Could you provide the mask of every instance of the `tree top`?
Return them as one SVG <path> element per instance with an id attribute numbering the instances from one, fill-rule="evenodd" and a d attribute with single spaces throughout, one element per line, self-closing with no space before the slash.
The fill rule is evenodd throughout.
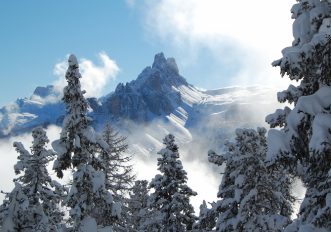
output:
<path id="1" fill-rule="evenodd" d="M 68 59 L 68 62 L 69 66 L 74 67 L 78 67 L 78 62 L 76 56 L 73 54 L 71 54 Z"/>

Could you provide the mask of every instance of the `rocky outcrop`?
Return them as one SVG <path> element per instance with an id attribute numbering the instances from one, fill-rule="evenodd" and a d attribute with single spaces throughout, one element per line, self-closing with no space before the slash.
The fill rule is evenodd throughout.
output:
<path id="1" fill-rule="evenodd" d="M 179 73 L 175 59 L 171 58 L 165 59 L 163 52 L 155 55 L 154 61 L 152 67 L 146 67 L 138 77 L 138 79 L 125 84 L 120 83 L 116 88 L 115 92 L 107 99 L 104 105 L 109 114 L 116 118 L 129 119 L 136 121 L 148 121 L 158 116 L 171 114 L 170 113 L 182 103 L 181 95 L 176 87 L 183 85 L 189 85 L 186 81 Z"/>

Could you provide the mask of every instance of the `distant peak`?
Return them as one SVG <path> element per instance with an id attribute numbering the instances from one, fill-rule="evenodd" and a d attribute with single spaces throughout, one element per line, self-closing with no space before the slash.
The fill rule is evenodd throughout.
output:
<path id="1" fill-rule="evenodd" d="M 156 54 L 154 58 L 154 62 L 153 63 L 152 68 L 157 68 L 161 67 L 165 65 L 167 61 L 163 53 L 163 52 Z"/>
<path id="2" fill-rule="evenodd" d="M 154 61 L 152 67 L 153 68 L 163 71 L 167 70 L 170 71 L 174 72 L 177 75 L 179 75 L 179 72 L 178 67 L 174 58 L 168 58 L 166 59 L 163 53 L 164 52 L 159 52 L 161 53 L 156 54 L 154 58 Z"/>

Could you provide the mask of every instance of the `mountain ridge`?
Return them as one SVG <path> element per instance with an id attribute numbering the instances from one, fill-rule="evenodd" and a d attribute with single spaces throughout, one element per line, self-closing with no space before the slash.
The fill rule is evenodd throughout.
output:
<path id="1" fill-rule="evenodd" d="M 164 116 L 169 114 L 182 103 L 181 97 L 179 91 L 176 87 L 183 85 L 190 86 L 187 82 L 184 77 L 180 76 L 177 64 L 174 58 L 166 58 L 162 52 L 155 55 L 152 66 L 148 66 L 138 75 L 137 79 L 125 84 L 119 83 L 114 92 L 100 98 L 87 98 L 93 111 L 92 116 L 96 118 L 100 123 L 106 120 L 127 119 L 143 122 L 152 120 L 159 116 Z M 64 106 L 61 101 L 61 95 L 53 85 L 37 86 L 30 98 L 19 98 L 13 103 L 7 105 L 0 108 L 0 137 L 15 135 L 29 130 L 38 125 L 46 126 L 50 124 L 62 125 L 61 124 L 65 111 Z M 106 113 L 110 116 L 104 117 Z"/>
<path id="2" fill-rule="evenodd" d="M 180 143 L 190 143 L 199 140 L 205 140 L 203 144 L 208 143 L 211 147 L 223 140 L 237 127 L 254 127 L 262 123 L 267 112 L 271 112 L 274 106 L 269 96 L 270 90 L 260 87 L 233 87 L 210 90 L 200 90 L 187 82 L 185 78 L 181 76 L 174 58 L 165 58 L 164 53 L 157 53 L 154 58 L 152 65 L 145 68 L 136 79 L 125 84 L 120 82 L 113 92 L 98 99 L 94 98 L 87 98 L 91 108 L 90 115 L 94 120 L 95 129 L 100 130 L 105 123 L 111 122 L 128 137 L 133 137 L 129 143 L 143 150 L 148 139 L 151 148 L 149 152 L 157 150 L 163 135 L 174 132 Z M 18 98 L 15 103 L 0 108 L 0 137 L 6 137 L 30 131 L 34 127 L 41 125 L 45 127 L 52 124 L 61 126 L 65 111 L 64 105 L 61 101 L 61 96 L 54 87 L 49 85 L 45 87 L 37 87 L 30 98 Z M 138 132 L 143 134 L 141 139 L 131 135 L 137 132 L 132 128 L 136 128 Z M 203 133 L 205 138 L 200 138 Z"/>

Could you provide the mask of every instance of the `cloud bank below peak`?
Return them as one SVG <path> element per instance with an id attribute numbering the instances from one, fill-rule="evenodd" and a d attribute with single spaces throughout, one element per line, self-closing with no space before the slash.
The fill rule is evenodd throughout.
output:
<path id="1" fill-rule="evenodd" d="M 115 80 L 120 70 L 120 69 L 116 62 L 108 56 L 108 54 L 104 52 L 99 52 L 98 57 L 101 64 L 96 64 L 92 61 L 88 59 L 84 58 L 80 59 L 79 62 L 80 71 L 82 76 L 81 83 L 83 90 L 86 90 L 86 97 L 98 97 L 102 96 L 104 88 L 110 80 Z M 53 84 L 58 91 L 62 93 L 63 87 L 67 85 L 65 78 L 65 74 L 68 66 L 67 62 L 68 54 L 65 59 L 56 64 L 55 64 L 53 72 L 58 78 Z"/>

